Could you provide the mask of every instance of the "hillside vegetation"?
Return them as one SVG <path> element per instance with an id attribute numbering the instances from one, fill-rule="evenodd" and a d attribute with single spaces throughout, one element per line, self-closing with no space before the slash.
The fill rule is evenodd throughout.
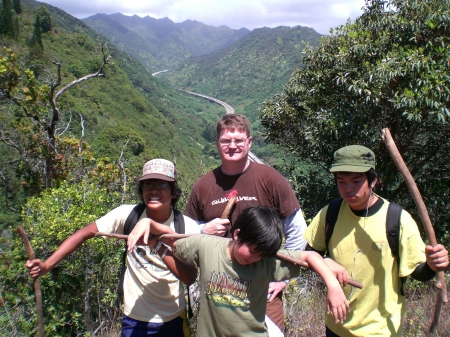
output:
<path id="1" fill-rule="evenodd" d="M 21 12 L 11 12 L 10 26 L 0 26 L 0 144 L 1 158 L 0 231 L 0 336 L 28 336 L 36 334 L 37 325 L 31 281 L 24 267 L 26 253 L 20 239 L 14 232 L 20 223 L 30 237 L 36 256 L 44 260 L 73 232 L 98 218 L 119 204 L 137 202 L 133 190 L 134 181 L 141 173 L 143 162 L 156 157 L 176 159 L 180 185 L 185 192 L 179 205 L 181 209 L 191 186 L 201 173 L 218 163 L 210 154 L 209 142 L 202 137 L 204 125 L 216 120 L 225 112 L 222 107 L 187 95 L 164 84 L 154 77 L 134 58 L 123 52 L 82 22 L 54 7 L 30 0 L 22 2 Z M 83 246 L 41 281 L 45 304 L 46 334 L 64 336 L 83 334 L 103 325 L 102 335 L 110 336 L 121 310 L 114 305 L 121 246 L 109 245 L 100 239 Z M 92 77 L 69 88 L 56 100 L 54 94 L 78 78 L 98 72 L 102 62 L 105 66 L 100 72 L 104 76 Z"/>
<path id="2" fill-rule="evenodd" d="M 238 30 L 224 26 L 214 27 L 194 20 L 187 20 L 181 23 L 175 23 L 167 18 L 157 19 L 147 16 L 143 18 L 136 15 L 132 16 L 127 16 L 120 13 L 110 15 L 98 14 L 82 20 L 90 27 L 116 44 L 118 48 L 133 56 L 145 66 L 151 73 L 166 69 L 172 69 L 185 60 L 193 56 L 204 55 L 231 45 L 250 32 L 248 29 L 242 28 Z"/>
<path id="3" fill-rule="evenodd" d="M 311 28 L 298 26 L 291 28 L 287 27 L 267 28 L 256 29 L 231 46 L 204 56 L 187 59 L 180 67 L 160 75 L 165 78 L 174 86 L 218 98 L 232 105 L 237 113 L 241 113 L 247 116 L 252 123 L 255 153 L 266 161 L 273 164 L 283 157 L 273 146 L 269 146 L 260 136 L 261 130 L 259 119 L 259 106 L 282 89 L 295 69 L 302 67 L 303 51 L 306 45 L 316 46 L 319 42 L 321 35 Z"/>
<path id="4" fill-rule="evenodd" d="M 203 94 L 220 99 L 232 105 L 237 113 L 245 114 L 252 123 L 254 142 L 253 151 L 269 164 L 282 164 L 282 159 L 288 157 L 262 139 L 258 111 L 260 105 L 282 89 L 294 70 L 302 66 L 303 50 L 307 45 L 316 46 L 322 36 L 311 28 L 298 26 L 293 28 L 285 27 L 255 29 L 251 32 L 245 29 L 233 30 L 225 26 L 213 27 L 194 21 L 188 20 L 182 23 L 174 23 L 168 19 L 155 19 L 150 17 L 126 16 L 118 13 L 110 15 L 98 14 L 82 20 L 99 33 L 108 37 L 121 48 L 137 58 L 152 72 L 169 69 L 170 71 L 157 75 L 162 79 L 166 79 L 171 86 L 178 88 Z M 215 123 L 211 123 L 205 128 L 204 133 L 210 134 L 215 127 Z M 154 67 L 156 60 L 164 63 Z"/>
<path id="5" fill-rule="evenodd" d="M 202 136 L 205 124 L 216 120 L 225 112 L 222 107 L 187 95 L 164 84 L 150 74 L 137 60 L 115 47 L 113 43 L 107 43 L 107 52 L 112 56 L 111 61 L 104 69 L 104 76 L 87 80 L 66 91 L 59 99 L 61 115 L 57 128 L 64 137 L 73 137 L 87 142 L 96 157 L 108 157 L 113 161 L 117 161 L 123 148 L 126 165 L 132 176 L 139 175 L 142 165 L 145 161 L 155 157 L 176 158 L 182 175 L 190 178 L 184 187 L 189 188 L 191 183 L 197 176 L 200 163 L 207 167 L 211 166 L 215 161 L 210 155 L 211 150 L 208 142 Z M 97 71 L 101 61 L 101 46 L 108 40 L 95 32 L 82 22 L 55 7 L 44 5 L 49 11 L 52 21 L 52 29 L 48 32 L 42 33 L 43 48 L 31 48 L 29 42 L 32 35 L 36 11 L 42 4 L 36 1 L 23 1 L 23 11 L 20 15 L 20 35 L 15 39 L 1 37 L 2 46 L 0 57 L 5 57 L 9 48 L 13 51 L 17 68 L 31 69 L 42 86 L 55 81 L 57 68 L 52 62 L 56 60 L 61 63 L 61 88 L 75 79 Z M 28 169 L 23 170 L 23 161 L 20 160 L 16 148 L 0 143 L 2 151 L 2 172 L 7 174 L 8 188 L 12 191 L 8 196 L 10 204 L 15 204 L 15 209 L 20 209 L 19 193 L 14 186 L 26 180 L 24 175 Z M 21 109 L 3 95 L 0 109 L 3 136 L 11 138 L 17 136 L 17 114 Z M 32 118 L 21 117 L 21 124 L 33 126 Z M 48 104 L 43 101 L 42 109 L 49 109 Z M 2 223 L 6 226 L 10 221 L 8 220 Z M 81 123 L 81 115 L 83 119 L 83 127 Z M 204 152 L 206 144 L 207 156 Z M 124 148 L 129 138 L 129 144 Z"/>

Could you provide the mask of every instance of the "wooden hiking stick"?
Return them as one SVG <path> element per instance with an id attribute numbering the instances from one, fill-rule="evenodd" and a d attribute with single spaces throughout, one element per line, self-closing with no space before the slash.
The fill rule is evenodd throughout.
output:
<path id="1" fill-rule="evenodd" d="M 308 263 L 292 257 L 288 255 L 284 254 L 280 252 L 277 252 L 276 255 L 280 260 L 282 260 L 293 263 L 293 264 L 301 266 L 308 269 L 311 269 Z M 362 283 L 356 281 L 348 278 L 347 283 L 348 284 L 357 288 L 362 289 L 363 287 Z"/>
<path id="2" fill-rule="evenodd" d="M 34 285 L 36 301 L 36 306 L 38 318 L 39 334 L 40 337 L 45 337 L 44 324 L 43 310 L 42 299 L 42 294 L 39 279 L 37 276 L 34 280 Z M 27 235 L 23 228 L 19 225 L 16 230 L 21 237 L 26 249 L 28 256 L 29 260 L 35 260 L 35 255 Z"/>
<path id="3" fill-rule="evenodd" d="M 228 219 L 228 217 L 234 204 L 235 204 L 237 198 L 238 192 L 237 190 L 233 190 L 227 194 L 226 195 L 229 199 L 227 204 L 225 208 L 221 217 L 221 219 Z M 228 229 L 226 237 L 230 237 L 230 232 Z"/>
<path id="4" fill-rule="evenodd" d="M 189 237 L 195 235 L 200 235 L 202 234 L 193 233 L 191 234 L 171 234 L 153 235 L 149 236 L 149 240 L 152 239 L 158 239 L 162 238 L 177 239 Z M 129 235 L 111 233 L 95 232 L 92 233 L 96 236 L 100 236 L 111 237 L 113 238 L 127 240 Z M 139 244 L 142 245 L 144 244 Z"/>
<path id="5" fill-rule="evenodd" d="M 432 247 L 436 246 L 437 242 L 434 230 L 425 205 L 420 193 L 415 182 L 402 157 L 399 152 L 388 128 L 384 128 L 382 131 L 382 138 L 393 160 L 404 179 L 411 193 L 417 208 L 429 242 Z M 438 289 L 438 294 L 435 307 L 435 310 L 432 323 L 429 330 L 428 336 L 432 336 L 438 325 L 442 304 L 448 302 L 445 276 L 443 271 L 441 270 L 437 272 L 437 279 L 436 286 Z"/>
<path id="6" fill-rule="evenodd" d="M 311 270 L 308 263 L 279 252 L 275 255 L 280 259 Z M 165 238 L 170 239 L 180 239 L 185 238 L 196 235 L 200 235 L 202 234 L 193 233 L 191 234 L 164 234 L 160 235 L 150 236 L 149 239 L 157 239 L 155 238 L 161 239 Z M 110 234 L 98 232 L 99 233 L 95 233 L 95 236 L 104 236 L 113 237 L 118 239 L 122 239 L 126 240 L 128 237 L 127 235 L 117 234 Z M 348 284 L 361 289 L 364 287 L 361 283 L 351 279 L 347 281 Z"/>
<path id="7" fill-rule="evenodd" d="M 227 219 L 232 208 L 236 200 L 238 194 L 237 190 L 233 190 L 225 196 L 229 198 L 229 199 L 227 204 L 225 208 L 221 217 L 221 219 Z"/>
<path id="8" fill-rule="evenodd" d="M 277 252 L 276 256 L 280 259 L 306 268 L 311 269 L 308 264 L 309 263 L 294 258 L 280 252 Z M 228 218 L 229 212 L 230 212 L 233 205 L 237 196 L 237 190 L 233 190 L 226 196 L 230 198 L 229 199 L 229 200 L 221 218 L 224 219 Z M 364 286 L 360 283 L 354 280 L 348 279 L 347 283 L 360 289 Z M 168 237 L 164 235 L 163 235 L 163 237 Z"/>

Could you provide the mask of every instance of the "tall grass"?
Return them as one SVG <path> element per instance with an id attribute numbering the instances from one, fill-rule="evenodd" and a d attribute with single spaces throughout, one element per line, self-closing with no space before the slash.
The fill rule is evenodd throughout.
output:
<path id="1" fill-rule="evenodd" d="M 326 294 L 322 280 L 313 272 L 305 270 L 302 273 L 301 277 L 291 280 L 285 292 L 285 304 L 286 337 L 318 337 L 325 336 L 325 331 L 324 318 L 326 310 Z M 409 279 L 406 286 L 406 313 L 404 319 L 403 337 L 419 337 L 426 336 L 433 317 L 437 293 L 434 280 L 424 283 Z M 437 337 L 450 337 L 450 304 L 445 304 L 442 309 L 438 328 L 433 336 Z M 449 288 L 450 281 L 447 282 L 447 288 Z M 449 274 L 447 273 L 447 279 L 450 280 Z"/>

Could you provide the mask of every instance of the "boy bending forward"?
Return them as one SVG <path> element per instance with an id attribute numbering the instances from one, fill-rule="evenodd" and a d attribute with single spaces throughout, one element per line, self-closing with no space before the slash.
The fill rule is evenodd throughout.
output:
<path id="1" fill-rule="evenodd" d="M 238 218 L 231 229 L 232 239 L 203 235 L 197 235 L 176 241 L 172 239 L 162 239 L 163 242 L 176 250 L 176 256 L 182 260 L 199 268 L 201 293 L 200 308 L 197 330 L 197 336 L 267 336 L 267 328 L 264 322 L 269 282 L 292 278 L 298 276 L 300 267 L 278 259 L 275 255 L 282 243 L 283 228 L 276 209 L 268 207 L 253 207 L 245 210 Z M 327 299 L 328 313 L 333 315 L 336 322 L 341 322 L 345 319 L 349 306 L 337 279 L 320 256 L 314 252 L 285 252 L 291 256 L 306 262 L 323 278 L 328 289 Z M 128 245 L 131 249 L 142 236 L 145 244 L 150 233 L 154 235 L 174 233 L 170 229 L 147 218 L 140 221 L 129 236 Z M 198 271 L 194 266 L 191 271 L 174 269 L 173 274 Z M 150 246 L 157 246 L 159 242 L 151 242 Z"/>

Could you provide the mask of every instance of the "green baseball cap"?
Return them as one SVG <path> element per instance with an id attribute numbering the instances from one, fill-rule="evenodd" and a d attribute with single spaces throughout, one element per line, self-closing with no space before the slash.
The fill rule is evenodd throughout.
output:
<path id="1" fill-rule="evenodd" d="M 329 172 L 368 172 L 371 168 L 375 169 L 375 156 L 372 150 L 363 146 L 357 145 L 351 145 L 338 149 L 334 154 L 334 158 L 332 166 Z"/>

